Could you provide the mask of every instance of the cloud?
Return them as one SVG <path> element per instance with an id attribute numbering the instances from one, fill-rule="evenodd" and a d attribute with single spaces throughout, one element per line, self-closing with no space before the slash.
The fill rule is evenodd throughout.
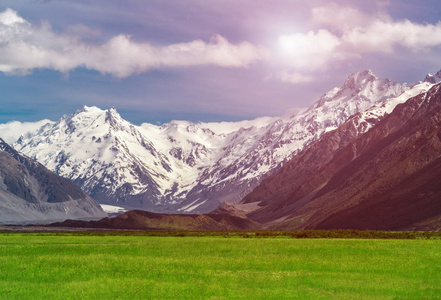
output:
<path id="1" fill-rule="evenodd" d="M 336 3 L 329 3 L 328 5 L 314 8 L 312 10 L 312 23 L 318 26 L 324 26 L 332 30 L 343 32 L 349 30 L 354 27 L 366 25 L 370 21 L 370 17 L 357 9 L 352 7 L 346 6 L 342 6 Z"/>
<path id="2" fill-rule="evenodd" d="M 366 55 L 377 53 L 389 55 L 393 54 L 404 49 L 416 53 L 429 53 L 433 48 L 441 46 L 441 21 L 436 24 L 416 23 L 409 20 L 395 20 L 389 15 L 383 11 L 369 15 L 352 6 L 344 6 L 334 3 L 312 9 L 311 23 L 317 28 L 306 33 L 296 33 L 279 37 L 279 46 L 281 55 L 289 69 L 285 75 L 277 77 L 284 82 L 298 83 L 302 81 L 294 79 L 289 81 L 287 74 L 299 74 L 312 71 L 323 70 L 342 62 L 362 58 Z"/>
<path id="3" fill-rule="evenodd" d="M 132 41 L 128 35 L 118 35 L 102 46 L 88 50 L 89 57 L 94 58 L 85 62 L 86 68 L 97 70 L 103 73 L 108 73 L 113 74 L 118 77 L 126 77 L 135 73 L 140 73 L 153 68 L 170 67 L 184 67 L 202 65 L 214 65 L 224 67 L 246 67 L 266 56 L 266 51 L 247 42 L 243 42 L 237 45 L 230 44 L 224 37 L 217 35 L 213 36 L 209 43 L 199 40 L 194 41 L 187 43 L 174 44 L 163 47 L 156 47 L 148 43 L 137 43 Z"/>
<path id="4" fill-rule="evenodd" d="M 0 13 L 0 23 L 3 25 L 10 25 L 27 23 L 23 18 L 18 15 L 15 11 L 9 8 L 4 11 Z"/>
<path id="5" fill-rule="evenodd" d="M 268 57 L 268 51 L 262 47 L 256 46 L 248 42 L 242 42 L 238 44 L 232 44 L 225 38 L 219 35 L 214 35 L 208 43 L 200 40 L 163 46 L 157 46 L 150 43 L 134 42 L 129 35 L 117 35 L 101 45 L 85 42 L 82 38 L 82 33 L 89 37 L 100 33 L 85 27 L 70 28 L 63 34 L 55 33 L 48 22 L 43 22 L 37 26 L 29 23 L 19 16 L 17 12 L 8 9 L 0 14 L 0 71 L 5 73 L 24 74 L 30 73 L 34 69 L 49 69 L 66 72 L 82 66 L 94 70 L 121 78 L 148 71 L 157 68 L 185 67 L 201 65 L 211 65 L 223 67 L 243 68 Z"/>
<path id="6" fill-rule="evenodd" d="M 279 45 L 281 49 L 282 55 L 288 64 L 298 69 L 306 69 L 310 71 L 322 68 L 329 60 L 338 59 L 339 54 L 335 50 L 341 43 L 338 37 L 326 30 L 319 30 L 318 32 L 310 31 L 306 34 L 298 33 L 290 35 L 284 35 L 279 37 Z"/>
<path id="7" fill-rule="evenodd" d="M 397 46 L 401 46 L 415 52 L 426 51 L 434 47 L 441 45 L 441 21 L 434 25 L 425 23 L 420 24 L 406 20 L 395 21 L 391 16 L 384 12 L 368 15 L 353 7 L 339 5 L 335 3 L 331 3 L 325 6 L 316 8 L 312 10 L 312 19 L 313 23 L 326 27 L 326 30 L 334 30 L 338 31 L 338 38 L 342 49 L 347 48 L 356 53 L 365 53 L 376 52 L 391 53 L 395 52 Z"/>
<path id="8" fill-rule="evenodd" d="M 309 75 L 307 75 L 295 72 L 291 73 L 287 71 L 281 71 L 277 76 L 279 80 L 283 82 L 296 84 L 303 83 L 312 82 L 314 79 L 314 77 Z"/>
<path id="9" fill-rule="evenodd" d="M 435 25 L 429 24 L 417 24 L 407 20 L 396 22 L 387 22 L 376 20 L 366 27 L 357 27 L 345 32 L 342 38 L 343 43 L 355 51 L 362 53 L 373 52 L 394 53 L 397 46 L 402 46 L 414 52 L 424 52 L 441 45 L 441 21 Z"/>

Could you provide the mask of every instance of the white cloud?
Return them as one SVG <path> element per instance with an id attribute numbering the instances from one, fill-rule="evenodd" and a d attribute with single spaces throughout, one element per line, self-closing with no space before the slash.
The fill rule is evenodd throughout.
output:
<path id="1" fill-rule="evenodd" d="M 357 9 L 349 6 L 342 6 L 336 3 L 330 3 L 325 6 L 313 8 L 312 13 L 312 23 L 318 26 L 324 26 L 332 30 L 343 32 L 348 30 L 356 26 L 361 26 L 365 25 L 370 21 L 370 17 Z"/>
<path id="2" fill-rule="evenodd" d="M 319 30 L 318 33 L 311 31 L 305 34 L 299 33 L 280 36 L 279 43 L 284 58 L 289 65 L 298 69 L 305 69 L 310 71 L 322 68 L 329 60 L 338 59 L 339 54 L 335 50 L 341 43 L 338 37 L 326 30 Z"/>
<path id="3" fill-rule="evenodd" d="M 349 49 L 355 53 L 363 53 L 376 52 L 391 53 L 395 52 L 397 46 L 401 46 L 416 52 L 429 50 L 431 47 L 441 46 L 441 21 L 435 25 L 426 23 L 420 24 L 406 20 L 397 21 L 387 14 L 383 12 L 372 15 L 368 15 L 353 7 L 349 6 L 343 6 L 335 3 L 331 3 L 325 6 L 312 9 L 312 20 L 314 24 L 338 31 L 337 37 L 341 46 L 339 50 Z"/>
<path id="4" fill-rule="evenodd" d="M 109 73 L 119 77 L 126 77 L 136 73 L 140 73 L 153 68 L 168 67 L 184 67 L 200 65 L 214 65 L 224 67 L 246 67 L 255 62 L 266 57 L 267 53 L 264 49 L 255 46 L 247 42 L 243 42 L 237 45 L 230 44 L 224 37 L 217 35 L 213 36 L 209 43 L 199 40 L 194 41 L 187 43 L 174 44 L 163 47 L 157 47 L 147 43 L 137 43 L 132 41 L 129 36 L 123 35 L 118 35 L 100 47 L 83 49 L 79 52 L 86 52 L 89 56 L 83 62 L 87 68 L 97 70 L 103 73 Z"/>
<path id="5" fill-rule="evenodd" d="M 52 123 L 54 122 L 47 119 L 45 119 L 37 122 L 21 122 L 15 121 L 9 122 L 5 124 L 0 124 L 0 137 L 7 143 L 11 144 L 17 141 L 17 138 L 23 135 L 25 135 L 38 129 L 44 125 L 48 123 Z"/>
<path id="6" fill-rule="evenodd" d="M 278 75 L 278 79 L 283 82 L 296 84 L 303 83 L 311 82 L 315 79 L 314 78 L 313 76 L 307 75 L 301 73 L 293 72 L 292 73 L 285 70 L 281 71 Z"/>
<path id="7" fill-rule="evenodd" d="M 406 49 L 415 53 L 422 52 L 430 52 L 433 48 L 441 46 L 441 22 L 434 24 L 421 24 L 406 20 L 395 20 L 384 12 L 368 15 L 351 6 L 343 6 L 335 3 L 331 3 L 321 7 L 313 8 L 311 22 L 318 29 L 304 33 L 296 33 L 279 37 L 279 45 L 284 62 L 288 69 L 283 76 L 277 76 L 281 81 L 295 83 L 301 82 L 302 77 L 288 76 L 290 74 L 302 74 L 306 71 L 310 72 L 329 68 L 339 62 L 361 58 L 372 53 L 382 53 L 388 55 L 394 54 L 400 49 Z"/>
<path id="8" fill-rule="evenodd" d="M 433 47 L 441 46 L 441 21 L 435 25 L 429 24 L 417 24 L 407 20 L 396 22 L 387 22 L 376 20 L 366 27 L 357 27 L 344 33 L 342 39 L 343 43 L 359 53 L 374 52 L 394 53 L 396 46 L 402 46 L 416 52 L 426 51 Z"/>
<path id="9" fill-rule="evenodd" d="M 23 23 L 26 23 L 26 21 L 21 17 L 13 10 L 8 8 L 4 11 L 0 13 L 0 24 L 7 25 L 11 25 Z"/>
<path id="10" fill-rule="evenodd" d="M 266 58 L 268 54 L 267 50 L 247 42 L 232 44 L 222 36 L 216 35 L 207 43 L 201 40 L 164 46 L 156 46 L 149 43 L 141 43 L 133 41 L 128 35 L 118 35 L 101 45 L 86 43 L 80 38 L 78 33 L 86 30 L 91 34 L 99 34 L 86 28 L 75 28 L 63 34 L 54 33 L 49 23 L 43 23 L 39 26 L 35 26 L 27 22 L 11 9 L 7 10 L 0 14 L 0 71 L 7 73 L 17 73 L 26 74 L 37 68 L 44 68 L 67 72 L 81 66 L 119 77 L 126 77 L 155 68 L 170 67 L 184 67 L 200 65 L 212 65 L 224 67 L 246 67 L 259 60 Z"/>

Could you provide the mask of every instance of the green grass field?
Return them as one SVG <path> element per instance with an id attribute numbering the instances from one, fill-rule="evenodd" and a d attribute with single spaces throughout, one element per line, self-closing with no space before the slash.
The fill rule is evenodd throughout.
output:
<path id="1" fill-rule="evenodd" d="M 210 236 L 165 237 L 143 236 L 94 235 L 20 233 L 8 234 L 0 234 L 0 299 L 434 299 L 441 298 L 441 239 L 296 239 L 287 237 L 253 238 Z"/>

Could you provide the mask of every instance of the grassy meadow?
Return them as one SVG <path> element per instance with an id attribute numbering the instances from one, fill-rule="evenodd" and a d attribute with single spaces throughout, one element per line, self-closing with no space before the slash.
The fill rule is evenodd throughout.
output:
<path id="1" fill-rule="evenodd" d="M 240 234 L 229 236 L 161 236 L 54 233 L 0 233 L 0 299 L 436 299 L 441 298 L 441 239 L 299 239 L 286 236 L 277 236 L 266 238 L 247 238 Z"/>

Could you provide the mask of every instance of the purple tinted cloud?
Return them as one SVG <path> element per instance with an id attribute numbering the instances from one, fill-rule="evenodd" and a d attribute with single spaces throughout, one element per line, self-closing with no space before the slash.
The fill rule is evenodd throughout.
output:
<path id="1" fill-rule="evenodd" d="M 2 79 L 0 97 L 17 104 L 17 109 L 25 107 L 34 120 L 46 118 L 45 111 L 53 110 L 52 116 L 61 116 L 83 105 L 114 106 L 127 112 L 126 117 L 136 122 L 166 120 L 177 118 L 207 121 L 211 118 L 239 119 L 268 115 L 282 115 L 293 109 L 310 105 L 314 100 L 329 89 L 342 83 L 348 74 L 362 69 L 371 68 L 377 75 L 395 80 L 412 82 L 423 78 L 426 72 L 435 72 L 441 67 L 439 11 L 441 5 L 436 1 L 358 1 L 342 0 L 331 2 L 322 0 L 300 1 L 233 0 L 143 1 L 76 1 L 64 0 L 23 2 L 12 0 L 4 0 L 0 5 L 0 13 L 11 7 L 9 18 L 17 20 L 0 24 L 0 75 Z M 0 104 L 0 108 L 7 117 L 9 106 Z"/>
<path id="2" fill-rule="evenodd" d="M 78 28 L 81 34 L 88 34 L 89 30 L 85 27 L 76 26 L 73 34 L 58 34 L 53 31 L 48 23 L 36 26 L 26 21 L 15 11 L 10 8 L 0 13 L 0 71 L 7 73 L 18 73 L 25 74 L 37 68 L 43 68 L 66 72 L 70 71 L 81 66 L 120 78 L 126 77 L 156 68 L 171 67 L 182 67 L 204 65 L 213 65 L 223 67 L 246 67 L 253 63 L 266 57 L 268 52 L 263 48 L 244 41 L 237 44 L 232 44 L 225 38 L 219 35 L 214 35 L 209 42 L 199 40 L 162 46 L 155 46 L 150 43 L 133 41 L 128 35 L 117 35 L 103 44 L 97 45 L 84 42 L 78 35 Z"/>

